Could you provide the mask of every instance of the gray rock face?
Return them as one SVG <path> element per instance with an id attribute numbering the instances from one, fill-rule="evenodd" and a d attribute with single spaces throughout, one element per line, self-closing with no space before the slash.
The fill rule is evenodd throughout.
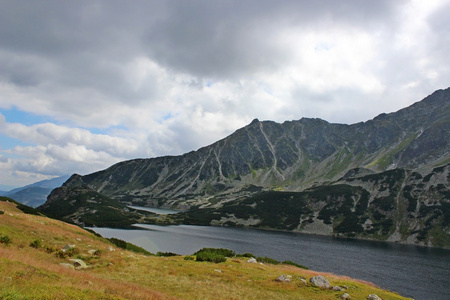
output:
<path id="1" fill-rule="evenodd" d="M 329 282 L 325 277 L 321 275 L 317 275 L 317 276 L 310 278 L 310 283 L 318 287 L 323 288 L 329 289 L 331 286 Z"/>

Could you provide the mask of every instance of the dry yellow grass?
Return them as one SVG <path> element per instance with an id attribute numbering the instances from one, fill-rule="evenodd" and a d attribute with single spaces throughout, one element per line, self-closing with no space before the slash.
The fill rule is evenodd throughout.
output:
<path id="1" fill-rule="evenodd" d="M 12 203 L 0 202 L 0 210 L 5 212 L 0 217 L 0 235 L 8 235 L 11 239 L 10 245 L 0 244 L 0 299 L 184 299 L 338 299 L 344 292 L 321 289 L 301 282 L 300 278 L 308 280 L 319 273 L 286 265 L 254 264 L 247 263 L 245 259 L 229 259 L 224 263 L 217 264 L 187 260 L 182 257 L 163 257 L 145 256 L 120 249 L 110 250 L 111 244 L 78 227 L 44 217 L 23 214 Z M 322 273 L 332 285 L 347 286 L 347 292 L 355 299 L 364 299 L 370 294 L 374 293 L 385 299 L 406 299 L 396 294 L 382 290 L 368 283 L 331 274 Z M 68 258 L 60 258 L 52 251 L 63 248 L 67 244 L 76 244 L 77 256 L 88 263 L 89 268 L 84 270 L 71 270 L 59 264 L 68 262 Z M 292 282 L 277 282 L 273 280 L 282 274 L 292 276 Z M 41 240 L 41 248 L 33 248 L 28 245 L 36 239 Z M 88 250 L 101 250 L 98 256 L 89 254 Z"/>

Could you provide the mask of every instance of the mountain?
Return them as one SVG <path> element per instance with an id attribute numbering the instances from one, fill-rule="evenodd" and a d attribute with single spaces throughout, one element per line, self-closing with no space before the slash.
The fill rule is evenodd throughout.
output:
<path id="1" fill-rule="evenodd" d="M 105 170 L 83 176 L 74 175 L 64 184 L 67 188 L 88 187 L 98 193 L 126 204 L 160 207 L 168 207 L 188 211 L 182 220 L 201 223 L 209 210 L 221 218 L 209 220 L 207 224 L 258 226 L 263 227 L 380 239 L 450 247 L 446 205 L 450 202 L 448 168 L 450 160 L 450 88 L 435 92 L 421 101 L 394 113 L 382 114 L 369 121 L 350 125 L 329 123 L 323 120 L 305 118 L 280 124 L 275 122 L 254 120 L 248 125 L 214 144 L 183 155 L 131 160 L 118 163 Z M 237 209 L 247 211 L 249 206 L 259 207 L 255 198 L 270 192 L 280 192 L 268 198 L 276 199 L 286 193 L 297 193 L 298 197 L 311 199 L 303 203 L 292 194 L 294 200 L 289 206 L 296 211 L 297 222 L 281 225 L 285 221 L 274 212 L 283 210 L 282 203 L 276 201 L 270 206 L 244 216 L 244 222 L 233 222 L 233 214 Z M 261 219 L 262 214 L 267 214 L 272 221 L 267 224 L 255 221 Z M 423 180 L 434 176 L 439 179 L 418 183 L 420 176 Z M 428 214 L 437 208 L 443 215 Z M 438 189 L 439 198 L 432 198 Z M 439 167 L 443 168 L 443 172 L 434 172 Z M 356 230 L 346 230 L 347 226 Z M 387 178 L 385 184 L 381 178 Z M 376 225 L 383 221 L 385 225 Z M 430 219 L 421 220 L 425 216 Z"/>
<path id="2" fill-rule="evenodd" d="M 37 207 L 41 205 L 46 202 L 48 196 L 54 188 L 61 186 L 70 176 L 69 175 L 66 175 L 47 180 L 40 181 L 29 185 L 11 190 L 7 192 L 0 192 L 0 196 L 6 196 L 11 198 L 26 205 L 33 207 Z"/>

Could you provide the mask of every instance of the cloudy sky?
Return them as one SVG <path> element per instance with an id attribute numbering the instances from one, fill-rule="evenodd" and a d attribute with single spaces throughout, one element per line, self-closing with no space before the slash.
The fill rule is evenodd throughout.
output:
<path id="1" fill-rule="evenodd" d="M 4 190 L 65 174 L 94 172 L 126 159 L 180 154 L 206 146 L 248 124 L 255 118 L 280 122 L 308 117 L 319 117 L 330 122 L 350 124 L 370 119 L 383 112 L 392 112 L 418 101 L 436 90 L 450 87 L 450 0 L 401 1 L 381 0 L 268 1 L 262 0 L 193 1 L 189 0 L 159 1 L 0 1 L 0 189 Z"/>

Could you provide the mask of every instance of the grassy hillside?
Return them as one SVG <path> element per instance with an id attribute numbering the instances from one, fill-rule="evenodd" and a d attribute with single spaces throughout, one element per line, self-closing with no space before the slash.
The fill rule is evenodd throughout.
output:
<path id="1" fill-rule="evenodd" d="M 107 240 L 75 226 L 39 215 L 25 213 L 17 207 L 16 203 L 6 201 L 7 197 L 0 200 L 0 299 L 181 299 L 337 299 L 345 292 L 318 288 L 309 283 L 309 279 L 319 273 L 289 265 L 280 265 L 248 263 L 246 258 L 228 258 L 222 263 L 200 262 L 194 260 L 194 256 L 185 257 L 181 256 L 161 257 L 141 254 L 118 248 Z M 346 292 L 354 299 L 365 299 L 370 294 L 376 294 L 384 299 L 406 299 L 396 294 L 382 290 L 368 283 L 331 274 L 322 273 L 333 286 L 347 286 Z M 88 265 L 86 269 L 73 269 L 71 259 L 80 259 Z M 274 280 L 281 275 L 292 275 L 291 282 L 278 282 Z M 306 279 L 306 284 L 300 279 Z"/>

